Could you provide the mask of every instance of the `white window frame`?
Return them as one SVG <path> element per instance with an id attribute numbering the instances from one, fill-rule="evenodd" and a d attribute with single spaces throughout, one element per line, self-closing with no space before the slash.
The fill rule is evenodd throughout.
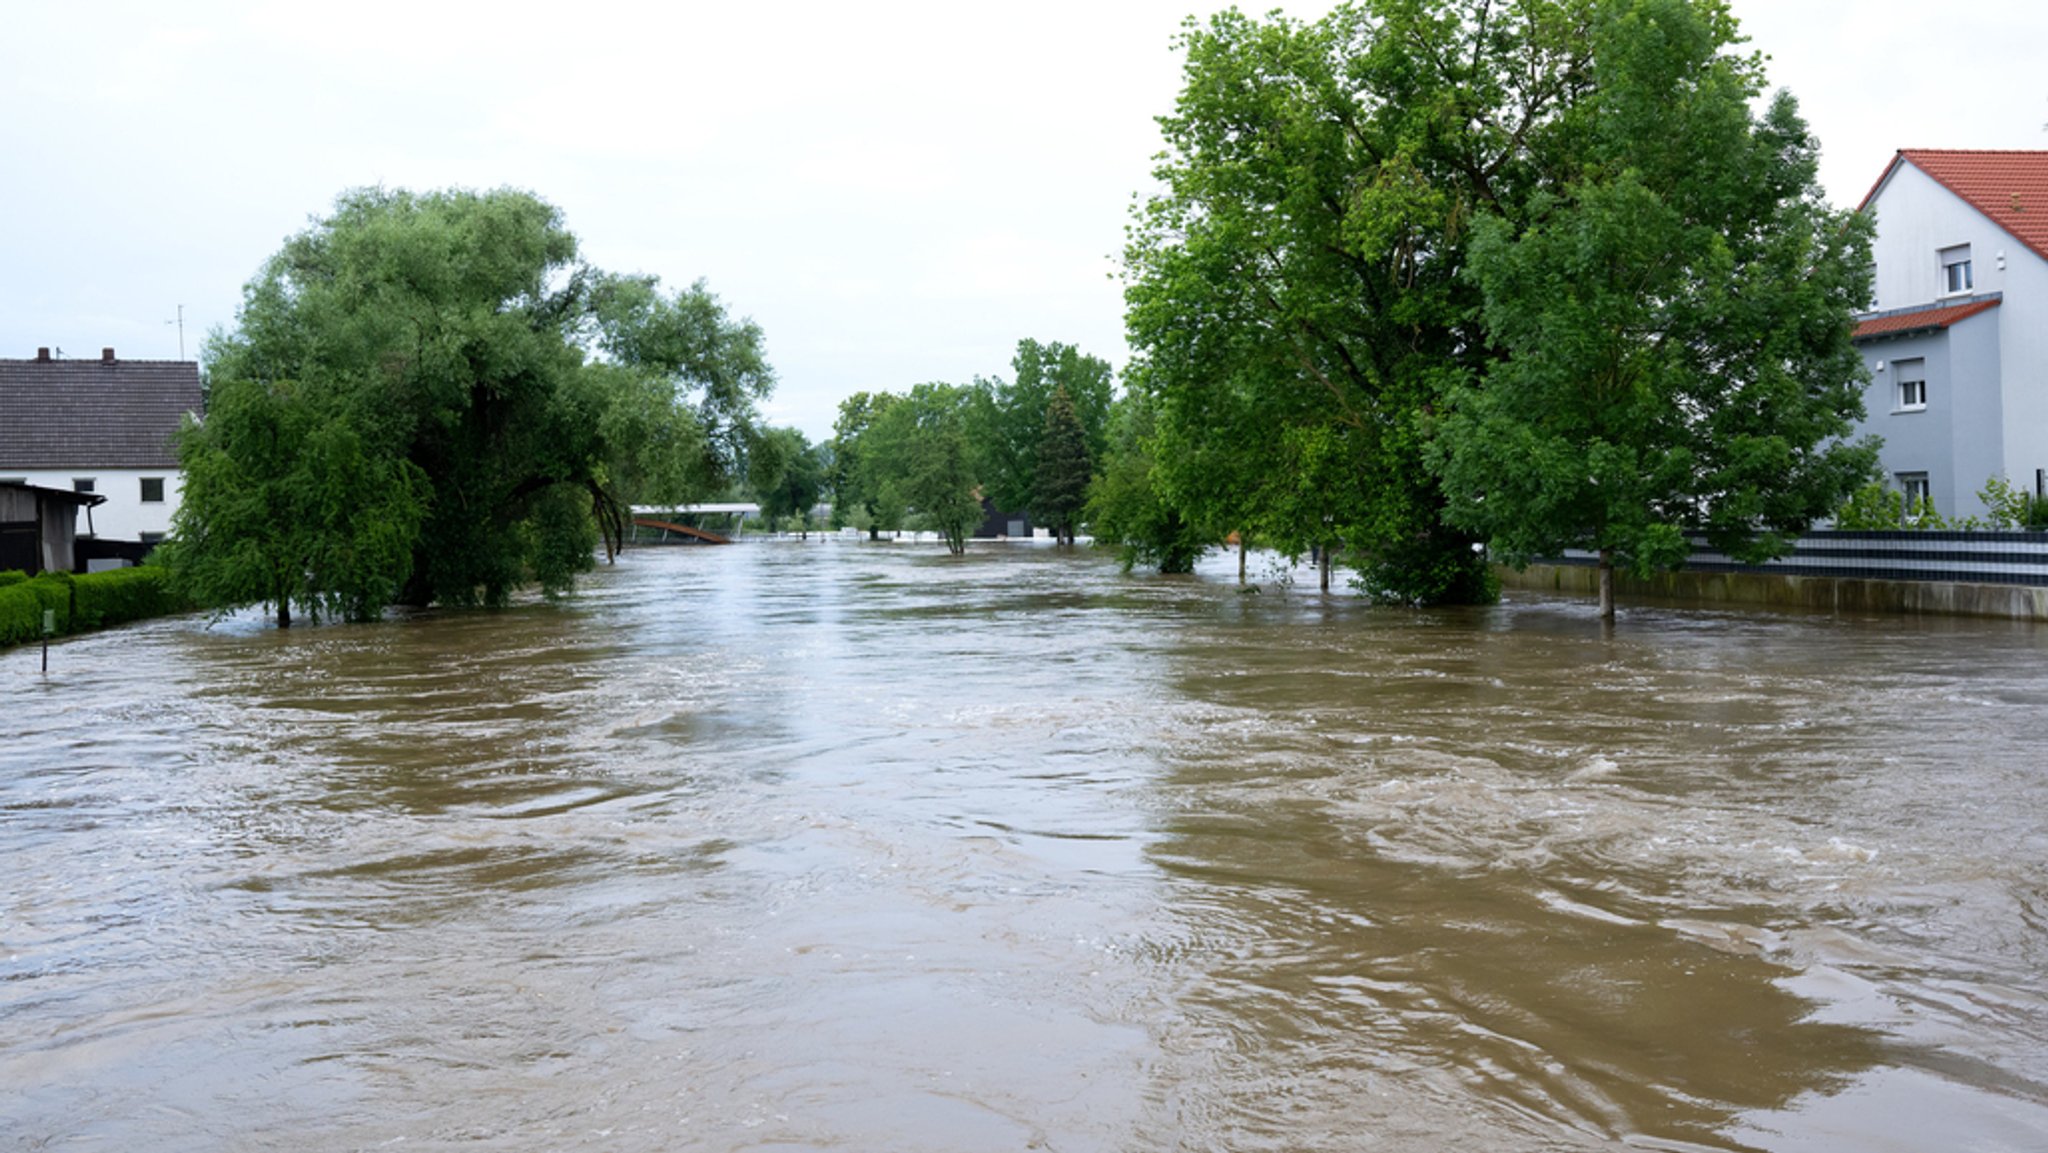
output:
<path id="1" fill-rule="evenodd" d="M 96 495 L 97 477 L 74 477 L 71 482 L 74 493 L 89 495 Z"/>
<path id="2" fill-rule="evenodd" d="M 1968 295 L 1974 291 L 1974 276 L 1970 245 L 1964 244 L 1939 250 L 1942 280 L 1941 296 Z"/>
<path id="3" fill-rule="evenodd" d="M 1895 412 L 1917 412 L 1926 410 L 1928 397 L 1925 363 L 1923 359 L 1904 360 L 1893 363 Z"/>
<path id="4" fill-rule="evenodd" d="M 138 479 L 138 498 L 140 504 L 157 504 L 166 503 L 166 477 L 143 477 Z M 148 487 L 152 482 L 157 486 L 157 494 L 154 498 L 148 495 Z"/>
<path id="5" fill-rule="evenodd" d="M 1908 519 L 1914 519 L 1916 502 L 1921 510 L 1934 511 L 1928 474 L 1924 472 L 1902 472 L 1894 475 L 1904 496 L 1902 504 L 1904 512 Z"/>

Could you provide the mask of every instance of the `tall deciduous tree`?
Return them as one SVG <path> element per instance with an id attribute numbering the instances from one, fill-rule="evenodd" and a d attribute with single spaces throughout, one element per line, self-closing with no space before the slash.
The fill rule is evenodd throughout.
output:
<path id="1" fill-rule="evenodd" d="M 858 444 L 859 488 L 873 494 L 877 506 L 890 511 L 901 510 L 905 521 L 938 531 L 954 555 L 963 554 L 967 538 L 982 518 L 975 454 L 968 435 L 969 390 L 941 383 L 918 384 L 906 395 L 868 406 L 872 417 Z"/>
<path id="2" fill-rule="evenodd" d="M 1505 355 L 1454 391 L 1438 447 L 1452 522 L 1484 537 L 1511 562 L 1583 547 L 1599 553 L 1602 617 L 1613 616 L 1612 567 L 1640 570 L 1683 563 L 1694 531 L 1731 556 L 1753 561 L 1781 554 L 1813 520 L 1827 515 L 1870 473 L 1873 450 L 1844 440 L 1861 410 L 1862 366 L 1850 340 L 1853 312 L 1868 305 L 1870 269 L 1866 221 L 1826 208 L 1816 181 L 1816 145 L 1790 96 L 1781 92 L 1760 115 L 1751 110 L 1764 82 L 1760 59 L 1736 53 L 1737 24 L 1721 0 L 1602 0 L 1592 27 L 1593 84 L 1566 117 L 1567 179 L 1532 198 L 1525 217 L 1491 214 L 1477 222 L 1469 278 L 1483 290 L 1485 324 Z"/>
<path id="3" fill-rule="evenodd" d="M 1542 178 L 1541 161 L 1560 111 L 1583 86 L 1582 15 L 1592 0 L 1457 1 L 1373 0 L 1310 24 L 1225 13 L 1185 31 L 1186 80 L 1173 114 L 1161 119 L 1169 149 L 1156 173 L 1166 190 L 1143 205 L 1127 249 L 1127 325 L 1158 411 L 1157 460 L 1162 491 L 1196 523 L 1254 534 L 1289 553 L 1341 542 L 1360 559 L 1376 592 L 1406 601 L 1484 600 L 1492 589 L 1469 536 L 1442 523 L 1442 498 L 1425 455 L 1427 420 L 1447 383 L 1484 362 L 1491 348 L 1477 321 L 1478 291 L 1461 277 L 1468 225 L 1481 210 L 1514 213 Z M 1328 487 L 1314 501 L 1301 499 L 1298 467 L 1311 457 Z"/>
<path id="4" fill-rule="evenodd" d="M 881 531 L 900 527 L 902 509 L 891 504 L 879 485 L 878 470 L 869 462 L 872 453 L 867 434 L 886 408 L 897 399 L 892 393 L 861 391 L 841 401 L 834 427 L 830 486 L 833 494 L 833 522 L 836 527 L 856 526 L 867 530 L 872 541 Z"/>
<path id="5" fill-rule="evenodd" d="M 208 375 L 218 406 L 182 443 L 187 465 L 224 480 L 187 489 L 173 553 L 189 591 L 212 605 L 278 598 L 355 617 L 371 615 L 391 601 L 498 604 L 529 579 L 551 594 L 568 588 L 599 542 L 618 544 L 627 503 L 637 496 L 678 499 L 728 473 L 752 418 L 752 402 L 772 385 L 754 326 L 730 321 L 702 284 L 670 296 L 649 279 L 609 276 L 582 263 L 556 208 L 517 191 L 416 193 L 372 189 L 343 194 L 332 216 L 289 240 L 245 290 L 238 328 L 209 342 Z M 317 476 L 293 458 L 266 450 L 241 428 L 255 414 L 329 452 L 337 466 Z M 246 517 L 235 483 L 305 496 L 292 510 L 299 536 L 262 531 Z M 226 577 L 240 569 L 301 573 L 295 591 Z M 375 549 L 360 547 L 358 529 L 372 521 L 383 524 Z M 338 557 L 334 564 L 307 564 L 308 552 Z"/>

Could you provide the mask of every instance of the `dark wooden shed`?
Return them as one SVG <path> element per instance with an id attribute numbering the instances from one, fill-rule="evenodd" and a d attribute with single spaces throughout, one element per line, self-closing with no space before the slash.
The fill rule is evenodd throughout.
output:
<path id="1" fill-rule="evenodd" d="M 79 508 L 90 508 L 104 502 L 105 496 L 0 480 L 0 571 L 19 570 L 34 574 L 48 570 L 77 572 L 77 522 Z"/>

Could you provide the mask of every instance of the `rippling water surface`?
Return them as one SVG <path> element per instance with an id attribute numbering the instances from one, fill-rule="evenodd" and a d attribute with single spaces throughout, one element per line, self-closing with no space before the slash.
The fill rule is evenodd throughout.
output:
<path id="1" fill-rule="evenodd" d="M 635 551 L 568 602 L 274 633 L 252 618 L 171 620 L 60 643 L 46 678 L 32 649 L 0 655 L 0 1136 L 30 1149 L 1215 1150 L 2042 1150 L 2048 1133 L 2048 632 L 2008 624 L 1634 609 L 1604 638 L 1585 603 L 1520 597 L 1492 610 L 1403 612 L 1276 586 L 1240 595 L 1228 560 L 1198 579 L 1125 577 L 1099 558 L 1017 546 L 969 553 L 841 542 Z"/>

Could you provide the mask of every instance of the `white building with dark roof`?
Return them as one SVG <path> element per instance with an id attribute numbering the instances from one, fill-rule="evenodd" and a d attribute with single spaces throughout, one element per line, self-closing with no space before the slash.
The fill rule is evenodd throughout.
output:
<path id="1" fill-rule="evenodd" d="M 78 535 L 106 541 L 153 542 L 168 533 L 182 485 L 173 438 L 186 414 L 200 415 L 204 399 L 197 365 L 191 362 L 119 360 L 109 348 L 97 359 L 57 359 L 41 348 L 34 360 L 0 359 L 0 480 L 103 496 L 104 502 L 83 511 Z"/>

